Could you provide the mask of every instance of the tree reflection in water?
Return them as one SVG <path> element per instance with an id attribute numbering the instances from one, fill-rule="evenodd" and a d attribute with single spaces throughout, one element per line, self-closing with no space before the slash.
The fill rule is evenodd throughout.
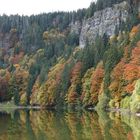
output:
<path id="1" fill-rule="evenodd" d="M 18 110 L 13 113 L 0 113 L 0 140 L 140 140 L 140 120 L 139 118 L 132 115 L 126 114 L 124 115 L 118 112 L 113 112 L 107 113 L 102 111 L 94 112 L 81 111 L 81 112 L 70 111 L 65 111 L 61 112 L 57 111 L 47 111 L 41 110 L 37 111 L 31 110 Z"/>

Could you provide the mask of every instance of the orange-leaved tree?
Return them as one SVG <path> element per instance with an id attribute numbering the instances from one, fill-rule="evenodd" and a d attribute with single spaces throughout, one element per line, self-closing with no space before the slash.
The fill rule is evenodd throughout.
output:
<path id="1" fill-rule="evenodd" d="M 70 78 L 71 76 L 70 84 L 71 82 L 71 84 L 68 90 L 68 92 L 66 96 L 66 100 L 68 104 L 76 104 L 77 102 L 77 100 L 79 96 L 78 94 L 79 86 L 81 82 L 81 74 L 82 62 L 77 62 L 72 69 L 71 74 Z"/>
<path id="2" fill-rule="evenodd" d="M 103 64 L 101 61 L 97 66 L 94 73 L 93 73 L 91 81 L 91 87 L 90 91 L 91 93 L 91 97 L 89 101 L 89 104 L 96 105 L 98 101 L 98 97 L 100 93 L 101 85 L 103 81 L 104 73 Z"/>

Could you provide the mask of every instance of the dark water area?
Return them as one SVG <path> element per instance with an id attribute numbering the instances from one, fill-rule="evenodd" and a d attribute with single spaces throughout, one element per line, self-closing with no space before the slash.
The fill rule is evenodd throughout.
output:
<path id="1" fill-rule="evenodd" d="M 120 114 L 120 112 L 108 112 L 108 113 L 100 111 L 101 112 L 97 112 L 77 111 L 63 111 L 61 112 L 55 111 L 37 110 L 39 111 L 29 110 L 17 110 L 17 111 L 9 113 L 10 112 L 1 112 L 0 115 L 0 140 L 140 140 L 140 118 L 137 117 L 132 115 L 126 114 Z"/>

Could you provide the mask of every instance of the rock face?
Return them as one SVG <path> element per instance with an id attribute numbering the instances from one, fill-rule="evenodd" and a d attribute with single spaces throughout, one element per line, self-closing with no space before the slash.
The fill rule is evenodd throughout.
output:
<path id="1" fill-rule="evenodd" d="M 82 26 L 81 27 L 81 22 L 79 21 L 75 21 L 77 22 L 73 22 L 70 24 L 71 32 L 72 33 L 76 33 L 74 34 L 80 35 L 81 28 Z"/>
<path id="2" fill-rule="evenodd" d="M 18 40 L 18 36 L 16 32 L 12 32 L 8 33 L 5 34 L 0 32 L 0 48 L 4 48 L 5 50 L 8 49 L 13 48 L 15 44 Z"/>
<path id="3" fill-rule="evenodd" d="M 116 28 L 118 28 L 119 27 L 121 23 L 126 21 L 128 16 L 129 16 L 129 4 L 125 1 L 119 4 L 116 4 L 112 7 L 104 9 L 105 10 L 95 12 L 94 16 L 93 17 L 83 21 L 83 22 L 80 35 L 80 42 L 79 40 L 80 46 L 81 48 L 85 47 L 87 41 L 91 44 L 93 43 L 97 35 L 102 36 L 105 34 L 108 36 L 110 36 L 114 35 Z"/>

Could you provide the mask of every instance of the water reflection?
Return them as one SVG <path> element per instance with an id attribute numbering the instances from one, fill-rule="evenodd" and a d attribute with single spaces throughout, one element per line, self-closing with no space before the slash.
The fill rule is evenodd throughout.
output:
<path id="1" fill-rule="evenodd" d="M 122 114 L 114 112 L 108 113 L 107 113 L 100 111 L 96 113 L 97 112 L 88 112 L 84 111 L 80 112 L 68 112 L 46 111 L 42 110 L 38 111 L 28 110 L 19 110 L 12 113 L 0 113 L 0 140 L 140 140 L 140 119 L 134 116 L 127 114 L 122 115 Z"/>

